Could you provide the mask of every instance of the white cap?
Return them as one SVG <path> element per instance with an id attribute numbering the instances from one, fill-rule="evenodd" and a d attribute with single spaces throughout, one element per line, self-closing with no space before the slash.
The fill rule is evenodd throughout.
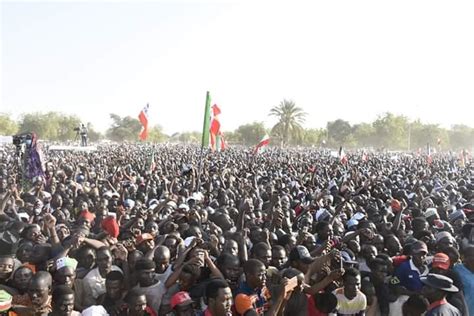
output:
<path id="1" fill-rule="evenodd" d="M 185 247 L 188 247 L 192 242 L 195 238 L 194 236 L 189 236 L 191 237 L 187 237 L 184 241 Z"/>
<path id="2" fill-rule="evenodd" d="M 190 209 L 188 205 L 183 203 L 184 204 L 180 204 L 178 207 L 178 209 L 185 209 L 186 211 L 190 211 L 188 210 Z"/>
<path id="3" fill-rule="evenodd" d="M 82 316 L 110 316 L 107 312 L 103 306 L 99 305 L 94 305 L 82 311 Z"/>

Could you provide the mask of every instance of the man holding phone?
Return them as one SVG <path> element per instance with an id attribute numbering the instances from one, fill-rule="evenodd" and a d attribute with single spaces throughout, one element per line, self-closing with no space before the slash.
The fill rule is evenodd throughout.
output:
<path id="1" fill-rule="evenodd" d="M 291 282 L 287 279 L 284 279 L 282 284 L 284 288 L 277 297 L 273 304 L 271 302 L 271 296 L 266 286 L 266 269 L 264 264 L 260 261 L 256 259 L 249 259 L 244 266 L 244 272 L 246 277 L 246 281 L 242 282 L 238 290 L 235 299 L 235 309 L 238 315 L 245 316 L 277 315 L 283 306 L 283 302 L 288 299 L 290 293 L 293 291 L 297 284 L 297 282 Z"/>

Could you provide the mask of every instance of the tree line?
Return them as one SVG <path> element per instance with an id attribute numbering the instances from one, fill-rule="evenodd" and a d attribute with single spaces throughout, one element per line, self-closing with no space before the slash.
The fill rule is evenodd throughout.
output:
<path id="1" fill-rule="evenodd" d="M 307 114 L 291 100 L 283 100 L 280 104 L 270 109 L 269 115 L 277 118 L 277 122 L 272 128 L 267 129 L 263 122 L 254 122 L 241 125 L 233 131 L 224 131 L 224 135 L 226 143 L 253 146 L 266 134 L 270 135 L 273 145 L 286 146 L 310 146 L 335 148 L 342 146 L 349 148 L 380 148 L 398 150 L 415 150 L 419 148 L 425 148 L 428 144 L 432 147 L 445 150 L 452 149 L 470 149 L 474 147 L 474 128 L 464 125 L 454 125 L 447 129 L 442 127 L 438 124 L 427 124 L 417 120 L 412 120 L 402 115 L 396 115 L 390 112 L 379 115 L 374 121 L 355 124 L 351 124 L 347 121 L 340 119 L 328 122 L 325 128 L 303 128 Z M 81 121 L 78 116 L 54 112 L 41 113 L 37 112 L 22 115 L 19 120 L 14 120 L 7 114 L 0 114 L 0 135 L 11 135 L 34 131 L 40 139 L 65 142 L 75 140 L 77 132 L 73 128 L 80 125 Z M 137 142 L 141 126 L 137 118 L 129 116 L 122 117 L 112 113 L 110 116 L 112 123 L 104 134 L 99 133 L 92 124 L 87 123 L 89 138 L 92 142 L 104 139 L 115 141 Z M 150 127 L 148 142 L 163 142 L 200 143 L 202 133 L 189 131 L 170 135 L 164 134 L 160 125 Z"/>

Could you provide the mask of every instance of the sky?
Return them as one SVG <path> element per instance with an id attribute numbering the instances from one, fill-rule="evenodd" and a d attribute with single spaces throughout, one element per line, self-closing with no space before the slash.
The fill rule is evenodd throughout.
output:
<path id="1" fill-rule="evenodd" d="M 83 122 L 90 122 L 102 132 L 111 124 L 109 113 L 137 117 L 141 109 L 148 103 L 150 125 L 160 124 L 166 133 L 202 130 L 202 125 L 206 91 L 210 91 L 212 99 L 221 109 L 221 124 L 224 131 L 233 130 L 242 124 L 260 121 L 270 128 L 276 121 L 268 113 L 284 99 L 292 100 L 307 113 L 305 128 L 322 128 L 329 121 L 341 118 L 352 124 L 371 121 L 387 111 L 447 127 L 456 124 L 474 125 L 474 1 L 364 1 L 178 1 L 112 1 L 1 2 L 0 112 L 19 118 L 22 113 L 56 111 L 79 116 Z"/>

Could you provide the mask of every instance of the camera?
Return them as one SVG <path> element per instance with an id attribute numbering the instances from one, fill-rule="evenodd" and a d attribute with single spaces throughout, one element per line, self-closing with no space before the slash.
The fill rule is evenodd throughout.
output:
<path id="1" fill-rule="evenodd" d="M 16 146 L 19 146 L 23 144 L 31 145 L 32 139 L 32 135 L 29 133 L 24 133 L 26 134 L 21 134 L 12 136 L 13 140 L 13 144 Z"/>
<path id="2" fill-rule="evenodd" d="M 81 130 L 79 129 L 81 128 L 77 127 L 73 129 L 75 130 L 74 131 L 78 132 Z"/>

